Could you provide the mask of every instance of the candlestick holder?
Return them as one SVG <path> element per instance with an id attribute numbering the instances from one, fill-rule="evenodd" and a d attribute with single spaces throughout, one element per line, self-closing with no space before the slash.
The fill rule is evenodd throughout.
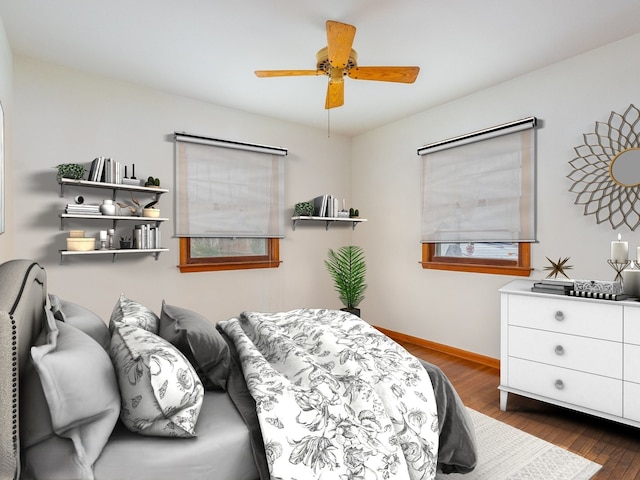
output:
<path id="1" fill-rule="evenodd" d="M 622 285 L 623 279 L 622 273 L 631 263 L 630 259 L 623 262 L 615 262 L 611 260 L 607 260 L 608 264 L 616 271 L 616 275 L 614 279 L 614 281 L 620 281 Z"/>

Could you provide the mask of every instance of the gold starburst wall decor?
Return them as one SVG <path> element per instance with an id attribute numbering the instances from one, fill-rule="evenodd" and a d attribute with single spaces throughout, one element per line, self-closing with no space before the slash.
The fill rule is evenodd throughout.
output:
<path id="1" fill-rule="evenodd" d="M 640 181 L 639 177 L 640 168 L 638 158 L 640 151 L 640 111 L 632 103 L 622 115 L 612 111 L 607 123 L 596 122 L 594 133 L 583 134 L 584 144 L 574 148 L 577 157 L 569 162 L 573 170 L 567 177 L 574 182 L 569 190 L 577 195 L 574 204 L 584 206 L 584 215 L 594 215 L 598 224 L 608 220 L 614 230 L 625 224 L 633 231 L 640 225 Z M 629 181 L 629 175 L 616 172 L 632 171 Z"/>
<path id="2" fill-rule="evenodd" d="M 546 278 L 556 278 L 561 275 L 568 279 L 571 278 L 564 272 L 574 267 L 570 265 L 566 265 L 570 258 L 571 257 L 567 257 L 563 259 L 561 258 L 556 262 L 552 261 L 547 256 L 546 258 L 552 266 L 543 267 L 545 271 L 550 271 Z"/>

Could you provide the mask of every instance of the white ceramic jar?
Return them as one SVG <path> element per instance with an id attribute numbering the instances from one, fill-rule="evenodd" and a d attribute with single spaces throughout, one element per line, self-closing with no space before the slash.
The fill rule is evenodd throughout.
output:
<path id="1" fill-rule="evenodd" d="M 116 206 L 113 201 L 109 199 L 105 199 L 101 205 L 100 208 L 101 213 L 104 215 L 114 216 L 116 213 Z"/>

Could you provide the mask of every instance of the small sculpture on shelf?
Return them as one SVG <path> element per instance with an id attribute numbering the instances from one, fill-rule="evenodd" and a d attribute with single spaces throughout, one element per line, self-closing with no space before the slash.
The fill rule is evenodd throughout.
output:
<path id="1" fill-rule="evenodd" d="M 550 262 L 551 266 L 544 267 L 544 270 L 548 270 L 551 272 L 547 275 L 546 279 L 556 278 L 561 275 L 568 279 L 571 278 L 564 272 L 574 267 L 570 265 L 566 265 L 570 258 L 571 257 L 567 257 L 563 259 L 559 258 L 558 262 L 554 262 L 547 257 L 544 257 Z"/>
<path id="2" fill-rule="evenodd" d="M 122 216 L 141 216 L 142 212 L 142 209 L 138 200 L 131 193 L 131 198 L 134 205 L 130 205 L 126 203 L 121 202 L 117 202 L 117 204 L 120 208 L 120 212 L 118 214 Z"/>

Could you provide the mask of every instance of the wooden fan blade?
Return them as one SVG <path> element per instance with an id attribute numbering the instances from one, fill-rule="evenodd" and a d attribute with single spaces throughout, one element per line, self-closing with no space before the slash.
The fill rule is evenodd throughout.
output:
<path id="1" fill-rule="evenodd" d="M 402 67 L 393 67 L 395 66 L 386 67 L 368 66 L 362 67 L 358 66 L 351 69 L 346 73 L 351 79 L 407 83 L 413 83 L 416 79 L 420 70 L 419 67 L 412 66 Z"/>
<path id="2" fill-rule="evenodd" d="M 265 78 L 266 77 L 296 76 L 314 76 L 323 75 L 326 73 L 321 70 L 258 70 L 254 72 L 257 77 Z"/>
<path id="3" fill-rule="evenodd" d="M 356 31 L 356 27 L 351 25 L 329 20 L 326 23 L 328 56 L 329 62 L 333 68 L 345 68 L 348 63 Z"/>
<path id="4" fill-rule="evenodd" d="M 328 85 L 326 100 L 325 105 L 325 109 L 330 109 L 342 106 L 344 103 L 344 82 L 334 82 L 330 81 Z"/>

